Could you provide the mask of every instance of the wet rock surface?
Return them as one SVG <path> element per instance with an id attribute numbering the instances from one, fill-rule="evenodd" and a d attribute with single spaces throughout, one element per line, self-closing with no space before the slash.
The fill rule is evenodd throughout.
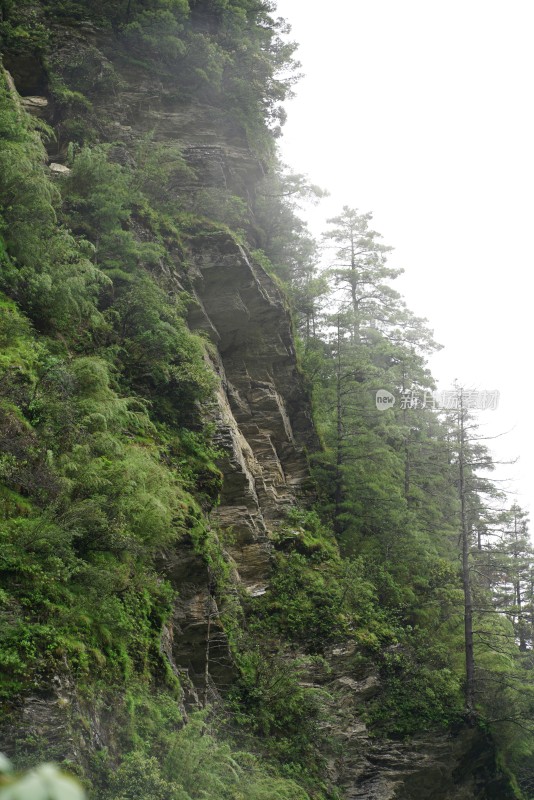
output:
<path id="1" fill-rule="evenodd" d="M 193 285 L 199 302 L 191 317 L 191 326 L 207 331 L 217 349 L 213 364 L 219 379 L 216 443 L 224 454 L 220 462 L 224 477 L 220 504 L 214 517 L 223 529 L 232 529 L 233 541 L 227 548 L 237 565 L 241 582 L 257 591 L 268 580 L 269 558 L 269 534 L 284 517 L 284 511 L 310 491 L 306 448 L 316 445 L 309 401 L 298 372 L 290 319 L 281 294 L 274 282 L 231 237 L 221 234 L 195 243 L 193 251 Z"/>
<path id="2" fill-rule="evenodd" d="M 331 722 L 329 733 L 339 744 L 338 749 L 329 758 L 330 779 L 341 789 L 346 800 L 490 800 L 514 800 L 508 782 L 497 766 L 494 745 L 489 737 L 479 729 L 462 726 L 448 732 L 438 730 L 428 732 L 403 740 L 377 738 L 369 730 L 364 718 L 366 704 L 380 690 L 380 681 L 376 672 L 362 673 L 355 664 L 356 649 L 353 644 L 332 649 L 327 655 L 329 674 L 315 674 L 314 679 L 327 690 L 332 699 L 330 712 Z"/>

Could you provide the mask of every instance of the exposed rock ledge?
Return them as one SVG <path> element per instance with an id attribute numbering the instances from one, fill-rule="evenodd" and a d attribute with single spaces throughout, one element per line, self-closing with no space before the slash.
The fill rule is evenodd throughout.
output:
<path id="1" fill-rule="evenodd" d="M 218 233 L 198 238 L 193 249 L 193 283 L 199 304 L 191 315 L 191 327 L 207 331 L 215 347 L 214 366 L 219 376 L 216 444 L 226 453 L 221 463 L 224 479 L 221 501 L 215 517 L 222 528 L 232 528 L 234 542 L 229 550 L 237 565 L 241 580 L 253 591 L 259 591 L 266 578 L 269 554 L 268 533 L 282 518 L 284 510 L 309 489 L 309 476 L 305 449 L 315 444 L 310 404 L 297 365 L 289 314 L 282 295 L 272 278 L 227 234 Z"/>
<path id="2" fill-rule="evenodd" d="M 284 518 L 284 511 L 311 492 L 306 448 L 316 445 L 310 405 L 297 364 L 290 318 L 283 296 L 273 280 L 228 233 L 216 232 L 199 236 L 192 246 L 190 278 L 197 301 L 190 313 L 189 326 L 207 333 L 212 343 L 210 359 L 218 378 L 216 407 L 213 416 L 216 427 L 215 442 L 222 454 L 220 461 L 223 483 L 219 506 L 212 514 L 213 526 L 225 535 L 225 552 L 235 565 L 234 580 L 254 596 L 264 593 L 268 585 L 271 557 L 270 533 Z M 162 567 L 180 594 L 173 616 L 171 653 L 173 661 L 187 672 L 198 690 L 205 692 L 205 651 L 208 638 L 217 654 L 210 675 L 214 691 L 223 691 L 232 682 L 233 668 L 224 630 L 220 624 L 215 598 L 210 594 L 207 568 L 194 553 L 191 544 L 184 540 L 175 551 L 166 554 Z"/>
<path id="3" fill-rule="evenodd" d="M 461 725 L 447 732 L 442 730 L 426 731 L 407 740 L 382 739 L 371 736 L 364 719 L 367 701 L 379 692 L 380 682 L 376 672 L 363 672 L 357 665 L 357 648 L 353 642 L 331 648 L 327 656 L 329 671 L 321 672 L 320 666 L 309 676 L 315 685 L 327 688 L 331 703 L 329 732 L 340 745 L 329 759 L 330 778 L 342 791 L 345 800 L 476 800 L 513 800 L 514 796 L 507 778 L 497 764 L 494 742 L 482 730 Z"/>

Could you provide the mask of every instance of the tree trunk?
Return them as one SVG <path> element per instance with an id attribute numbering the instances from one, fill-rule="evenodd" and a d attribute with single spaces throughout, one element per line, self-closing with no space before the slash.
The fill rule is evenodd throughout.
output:
<path id="1" fill-rule="evenodd" d="M 467 516 L 465 470 L 465 414 L 463 405 L 462 390 L 460 389 L 459 400 L 459 483 L 461 522 L 462 561 L 462 578 L 464 598 L 464 637 L 466 676 L 465 689 L 465 708 L 468 720 L 473 723 L 475 715 L 474 701 L 475 689 L 475 677 L 473 627 L 473 608 L 471 588 L 469 559 L 470 545 L 469 526 Z"/>
<path id="2" fill-rule="evenodd" d="M 341 518 L 343 499 L 343 453 L 342 444 L 343 432 L 341 378 L 341 346 L 340 323 L 338 316 L 337 329 L 337 353 L 336 376 L 336 461 L 335 484 L 335 495 L 334 530 L 337 535 L 341 534 L 343 527 Z"/>
<path id="3" fill-rule="evenodd" d="M 522 606 L 521 585 L 521 578 L 517 564 L 514 570 L 515 574 L 514 586 L 515 602 L 517 609 L 517 627 L 519 638 L 519 648 L 521 652 L 527 652 L 527 646 Z M 514 559 L 517 563 L 518 557 L 518 539 L 517 514 L 514 510 L 514 536 L 515 542 Z"/>
<path id="4" fill-rule="evenodd" d="M 203 698 L 203 707 L 206 708 L 208 704 L 209 694 L 209 684 L 211 649 L 211 629 L 213 600 L 212 596 L 213 588 L 213 580 L 210 568 L 208 566 L 208 592 L 206 612 L 207 620 L 207 625 L 205 647 L 204 687 Z"/>
<path id="5" fill-rule="evenodd" d="M 351 296 L 351 300 L 353 315 L 353 333 L 354 341 L 357 345 L 360 341 L 360 330 L 359 307 L 359 302 L 357 296 L 357 291 L 358 279 L 356 259 L 355 249 L 354 234 L 351 232 L 351 271 L 350 276 Z"/>

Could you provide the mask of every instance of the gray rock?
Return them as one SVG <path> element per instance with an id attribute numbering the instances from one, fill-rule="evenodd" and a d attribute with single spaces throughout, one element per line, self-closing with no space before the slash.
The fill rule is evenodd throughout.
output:
<path id="1" fill-rule="evenodd" d="M 46 113 L 49 105 L 49 101 L 46 97 L 38 96 L 28 96 L 20 98 L 20 102 L 25 111 L 39 118 L 46 117 Z"/>
<path id="2" fill-rule="evenodd" d="M 53 162 L 48 165 L 50 171 L 54 174 L 63 175 L 67 175 L 71 173 L 71 169 L 62 164 Z"/>

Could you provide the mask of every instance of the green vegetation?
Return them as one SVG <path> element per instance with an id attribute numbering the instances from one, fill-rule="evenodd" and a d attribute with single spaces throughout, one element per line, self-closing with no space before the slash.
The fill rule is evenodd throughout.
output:
<path id="1" fill-rule="evenodd" d="M 368 721 L 375 734 L 403 737 L 433 726 L 453 726 L 463 720 L 490 730 L 507 764 L 523 774 L 532 754 L 532 604 L 531 574 L 533 558 L 525 512 L 516 505 L 503 512 L 505 498 L 480 471 L 492 471 L 493 463 L 468 407 L 469 395 L 457 387 L 456 410 L 439 414 L 434 409 L 432 378 L 425 366 L 425 355 L 436 346 L 424 321 L 413 317 L 390 284 L 399 273 L 386 265 L 387 248 L 378 242 L 379 235 L 370 229 L 371 215 L 345 207 L 325 235 L 325 264 L 308 263 L 308 287 L 314 287 L 305 306 L 296 308 L 296 321 L 302 336 L 303 366 L 311 382 L 318 425 L 325 449 L 314 457 L 314 470 L 320 490 L 320 515 L 335 533 L 343 562 L 356 557 L 372 599 L 364 625 L 379 641 L 367 641 L 367 656 L 381 675 L 382 689 L 368 705 Z M 306 629 L 308 604 L 298 594 L 307 574 L 305 563 L 294 570 L 285 557 L 273 582 L 283 598 L 281 605 L 290 614 L 295 597 Z M 324 605 L 326 628 L 335 637 L 340 633 L 327 611 L 336 604 L 338 577 Z M 398 402 L 385 410 L 374 404 L 378 390 L 388 390 Z M 312 602 L 319 577 L 304 592 Z M 359 635 L 350 622 L 344 635 Z M 275 603 L 269 616 L 270 624 L 277 620 Z M 293 624 L 287 635 L 302 635 Z M 325 291 L 332 296 L 325 305 Z"/>
<path id="2" fill-rule="evenodd" d="M 525 511 L 515 505 L 503 510 L 503 499 L 481 471 L 493 468 L 466 404 L 445 415 L 431 410 L 433 383 L 424 359 L 436 346 L 424 321 L 413 316 L 391 284 L 400 273 L 386 264 L 390 249 L 370 227 L 372 216 L 347 207 L 329 223 L 324 254 L 299 217 L 299 201 L 324 192 L 276 162 L 275 146 L 296 67 L 284 24 L 265 0 L 120 0 L 86 3 L 69 0 L 0 0 L 0 43 L 5 64 L 24 80 L 42 82 L 52 103 L 51 127 L 28 116 L 3 67 L 0 82 L 0 728 L 9 734 L 6 750 L 20 770 L 54 758 L 79 776 L 94 800 L 216 800 L 322 800 L 339 796 L 328 778 L 327 757 L 339 753 L 333 651 L 346 648 L 348 680 L 377 679 L 377 688 L 357 710 L 372 736 L 404 739 L 416 733 L 476 726 L 496 741 L 501 765 L 517 774 L 516 796 L 532 797 L 534 564 Z M 291 508 L 270 529 L 271 571 L 268 588 L 251 596 L 238 584 L 230 556 L 233 533 L 214 524 L 223 479 L 213 423 L 217 377 L 208 364 L 216 345 L 188 328 L 188 312 L 194 308 L 195 253 L 203 242 L 220 235 L 247 249 L 285 291 L 293 314 L 302 377 L 310 392 L 322 448 L 309 456 L 316 487 L 316 507 Z M 247 169 L 228 171 L 218 143 L 197 157 L 152 129 L 134 136 L 121 93 L 128 70 L 150 87 L 164 127 L 168 108 L 205 116 L 238 153 L 247 152 Z M 196 577 L 186 572 L 189 564 L 207 591 L 196 597 L 197 626 L 181 632 L 175 615 Z M 198 663 L 190 673 L 173 659 L 173 637 L 190 636 Z M 17 784 L 7 777 L 0 794 L 8 799 L 25 780 L 50 779 L 64 798 L 63 778 L 46 767 Z M 24 704 L 43 701 L 52 716 L 38 726 L 21 725 Z M 404 399 L 384 412 L 374 404 L 379 388 Z M 47 152 L 69 165 L 63 175 L 50 173 Z"/>

